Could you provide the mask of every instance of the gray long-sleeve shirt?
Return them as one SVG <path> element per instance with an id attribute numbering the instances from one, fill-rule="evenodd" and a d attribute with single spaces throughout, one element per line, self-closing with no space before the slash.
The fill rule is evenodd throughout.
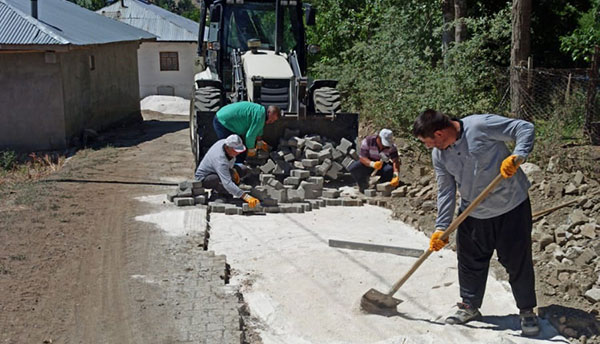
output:
<path id="1" fill-rule="evenodd" d="M 434 148 L 432 152 L 432 158 L 437 180 L 438 190 L 436 228 L 446 229 L 452 221 L 455 208 L 455 199 L 457 187 L 461 197 L 460 210 L 466 209 L 469 205 L 499 173 L 502 161 L 511 154 L 504 142 L 515 141 L 515 147 L 512 153 L 526 159 L 533 148 L 534 134 L 534 126 L 530 122 L 508 118 L 496 115 L 486 114 L 468 116 L 461 120 L 461 134 L 459 139 L 452 145 L 445 150 Z M 499 184 L 473 211 L 470 216 L 481 219 L 496 217 L 511 210 L 527 199 L 530 183 L 520 168 L 513 177 L 502 180 Z"/>
<path id="2" fill-rule="evenodd" d="M 226 155 L 224 147 L 226 138 L 216 141 L 207 152 L 201 161 L 195 173 L 195 179 L 201 181 L 207 176 L 211 174 L 217 174 L 224 188 L 233 196 L 240 199 L 244 192 L 232 181 L 230 169 L 235 165 L 235 157 L 231 159 Z"/>

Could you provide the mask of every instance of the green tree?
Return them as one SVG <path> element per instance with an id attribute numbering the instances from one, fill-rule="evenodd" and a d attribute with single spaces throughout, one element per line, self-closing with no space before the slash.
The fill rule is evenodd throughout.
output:
<path id="1" fill-rule="evenodd" d="M 569 54 L 574 61 L 578 61 L 583 60 L 589 63 L 593 54 L 595 45 L 600 45 L 600 20 L 598 12 L 600 9 L 600 0 L 593 0 L 593 6 L 587 11 L 582 13 L 578 21 L 578 26 L 571 34 L 563 36 L 560 39 L 562 51 Z"/>

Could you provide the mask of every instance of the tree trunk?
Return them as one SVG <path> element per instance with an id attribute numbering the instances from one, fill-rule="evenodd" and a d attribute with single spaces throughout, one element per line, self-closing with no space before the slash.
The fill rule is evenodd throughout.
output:
<path id="1" fill-rule="evenodd" d="M 600 57 L 600 47 L 596 45 L 590 68 L 588 72 L 589 81 L 587 94 L 586 105 L 586 110 L 584 128 L 584 134 L 590 138 L 593 143 L 599 138 L 596 136 L 600 134 L 594 131 L 596 131 L 592 124 L 593 119 L 595 110 L 596 89 L 598 78 L 598 61 Z"/>
<path id="2" fill-rule="evenodd" d="M 521 68 L 526 67 L 528 57 L 530 53 L 530 35 L 531 13 L 532 7 L 531 0 L 513 0 L 512 11 L 512 26 L 511 49 L 510 87 L 511 93 L 511 112 L 519 118 L 531 120 L 534 118 L 528 118 L 524 110 L 524 101 L 526 86 L 526 75 Z"/>
<path id="3" fill-rule="evenodd" d="M 455 42 L 458 43 L 462 42 L 466 39 L 467 31 L 466 25 L 463 18 L 465 17 L 466 13 L 466 0 L 454 0 L 454 16 L 456 21 L 455 32 Z"/>
<path id="4" fill-rule="evenodd" d="M 445 54 L 448 49 L 450 42 L 454 40 L 455 33 L 453 24 L 454 18 L 454 0 L 442 0 L 442 10 L 443 18 L 444 30 L 442 34 L 442 53 Z"/>

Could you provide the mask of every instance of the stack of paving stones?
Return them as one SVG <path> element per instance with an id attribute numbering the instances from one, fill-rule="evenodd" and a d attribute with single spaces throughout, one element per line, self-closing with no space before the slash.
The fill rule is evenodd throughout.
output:
<path id="1" fill-rule="evenodd" d="M 178 206 L 193 206 L 199 204 L 207 204 L 208 196 L 206 190 L 202 187 L 202 183 L 198 181 L 184 181 L 179 183 L 177 189 L 173 192 L 167 194 L 168 201 L 172 202 Z"/>

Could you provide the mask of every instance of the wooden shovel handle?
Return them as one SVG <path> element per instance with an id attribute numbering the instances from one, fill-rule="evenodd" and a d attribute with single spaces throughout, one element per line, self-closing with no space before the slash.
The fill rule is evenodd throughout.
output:
<path id="1" fill-rule="evenodd" d="M 447 239 L 469 215 L 488 195 L 504 178 L 500 173 L 490 183 L 470 204 L 449 226 L 442 235 L 440 239 L 443 240 Z M 399 280 L 395 283 L 387 295 L 391 296 L 397 292 L 397 291 L 430 255 L 434 251 L 428 250 L 423 253 L 413 265 L 409 271 Z M 518 166 L 522 163 L 523 159 L 518 156 L 514 163 Z"/>

